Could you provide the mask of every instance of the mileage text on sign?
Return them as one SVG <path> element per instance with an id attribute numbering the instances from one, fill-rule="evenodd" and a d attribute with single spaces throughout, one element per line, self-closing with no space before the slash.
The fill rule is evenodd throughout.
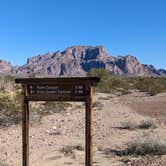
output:
<path id="1" fill-rule="evenodd" d="M 72 85 L 68 86 L 70 85 L 66 86 L 56 85 L 57 86 L 49 85 L 40 85 L 42 86 L 36 85 L 29 85 L 28 88 L 28 94 L 32 95 L 35 94 L 48 94 L 63 95 L 84 95 L 84 86 L 82 85 Z"/>

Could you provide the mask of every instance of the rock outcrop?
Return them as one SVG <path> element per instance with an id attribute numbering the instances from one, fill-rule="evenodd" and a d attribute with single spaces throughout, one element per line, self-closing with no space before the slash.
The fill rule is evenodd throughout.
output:
<path id="1" fill-rule="evenodd" d="M 100 46 L 93 47 L 91 46 L 74 46 L 68 48 L 62 52 L 58 51 L 54 53 L 48 53 L 43 55 L 39 55 L 28 59 L 26 65 L 15 67 L 11 71 L 10 64 L 6 65 L 6 68 L 1 66 L 0 71 L 1 73 L 10 71 L 14 74 L 23 75 L 29 74 L 48 75 L 63 76 L 61 75 L 68 76 L 84 76 L 89 71 L 93 68 L 103 69 L 107 69 L 110 73 L 114 75 L 127 76 L 166 76 L 166 70 L 163 69 L 157 70 L 154 66 L 141 64 L 135 57 L 131 55 L 123 56 L 119 56 L 117 57 L 109 55 L 106 51 L 104 47 Z"/>
<path id="2" fill-rule="evenodd" d="M 3 60 L 0 60 L 0 74 L 5 74 L 3 73 L 7 74 L 11 74 L 13 69 L 13 67 L 10 63 Z"/>

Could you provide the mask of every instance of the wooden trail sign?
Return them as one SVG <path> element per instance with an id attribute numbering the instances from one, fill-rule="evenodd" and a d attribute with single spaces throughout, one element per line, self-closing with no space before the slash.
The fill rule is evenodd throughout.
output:
<path id="1" fill-rule="evenodd" d="M 93 88 L 92 88 L 94 84 L 99 82 L 101 80 L 97 77 L 60 77 L 58 78 L 19 78 L 14 81 L 17 83 L 22 84 L 23 103 L 22 120 L 22 165 L 25 166 L 29 166 L 29 101 L 80 101 L 85 102 L 86 109 L 85 116 L 85 162 L 86 166 L 92 166 L 93 162 L 92 158 L 93 156 L 92 130 L 92 104 Z"/>

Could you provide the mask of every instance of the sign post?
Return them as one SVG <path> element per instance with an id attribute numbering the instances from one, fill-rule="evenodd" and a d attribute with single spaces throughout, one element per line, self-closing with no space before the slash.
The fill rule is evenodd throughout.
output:
<path id="1" fill-rule="evenodd" d="M 101 80 L 97 77 L 61 77 L 57 78 L 19 78 L 14 81 L 17 83 L 22 84 L 23 103 L 22 120 L 22 166 L 29 166 L 29 101 L 66 101 L 85 102 L 86 109 L 85 112 L 85 165 L 88 166 L 92 166 L 93 164 L 93 154 L 92 123 L 92 106 L 93 86 L 94 84 L 99 82 Z"/>

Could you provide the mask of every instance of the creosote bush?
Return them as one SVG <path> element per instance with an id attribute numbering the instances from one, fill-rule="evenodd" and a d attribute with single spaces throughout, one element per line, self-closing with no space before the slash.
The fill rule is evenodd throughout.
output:
<path id="1" fill-rule="evenodd" d="M 1 91 L 0 94 L 0 126 L 2 127 L 6 127 L 17 124 L 20 124 L 22 120 L 22 99 L 21 90 L 19 86 L 15 86 L 15 90 L 13 91 Z M 48 115 L 56 113 L 62 113 L 66 111 L 67 109 L 68 108 L 72 106 L 70 103 L 62 102 L 46 102 L 37 104 L 33 102 L 31 103 L 30 101 L 30 108 L 29 106 L 30 114 L 30 123 L 31 125 L 36 124 L 41 122 L 42 118 L 46 115 Z"/>
<path id="2" fill-rule="evenodd" d="M 135 129 L 154 129 L 158 127 L 157 122 L 155 120 L 148 118 L 149 119 L 145 119 L 141 121 L 137 124 L 136 122 L 129 120 L 122 122 L 121 125 L 120 129 L 134 130 Z"/>
<path id="3" fill-rule="evenodd" d="M 153 155 L 166 155 L 166 138 L 157 134 L 158 133 L 149 132 L 151 133 L 144 133 L 141 137 L 140 135 L 138 136 L 134 139 L 131 142 L 127 143 L 127 145 L 126 149 L 122 150 L 116 150 L 109 148 L 107 148 L 103 150 L 105 155 L 109 156 L 115 154 L 113 155 L 124 156 L 130 156 L 128 155 L 135 156 Z"/>
<path id="4" fill-rule="evenodd" d="M 19 91 L 15 91 L 15 92 L 16 93 L 10 94 L 7 92 L 0 93 L 0 126 L 9 126 L 11 125 L 20 123 L 21 119 L 21 103 L 20 105 L 21 101 L 20 102 L 21 98 L 21 95 Z"/>
<path id="5" fill-rule="evenodd" d="M 128 155 L 144 155 L 148 154 L 155 155 L 161 155 L 166 154 L 166 139 L 162 138 L 158 135 L 154 133 L 147 133 L 149 134 L 145 134 L 141 137 L 136 138 L 135 140 L 127 144 L 127 149 L 126 147 L 125 153 Z"/>
<path id="6" fill-rule="evenodd" d="M 157 122 L 151 119 L 146 119 L 148 120 L 143 120 L 138 124 L 137 128 L 142 129 L 149 129 L 149 128 L 153 129 L 158 127 Z"/>
<path id="7" fill-rule="evenodd" d="M 95 87 L 95 90 L 99 92 L 105 92 L 112 93 L 120 95 L 124 95 L 125 94 L 130 93 L 130 90 L 138 90 L 142 92 L 148 92 L 149 94 L 149 95 L 153 96 L 159 93 L 166 92 L 166 78 L 164 77 L 126 77 L 114 76 L 108 71 L 104 69 L 93 69 L 86 75 L 91 76 L 97 76 L 101 78 L 101 80 L 99 84 Z"/>
<path id="8" fill-rule="evenodd" d="M 0 75 L 0 90 L 1 92 L 5 92 L 5 90 L 14 90 L 14 77 L 9 75 Z"/>

